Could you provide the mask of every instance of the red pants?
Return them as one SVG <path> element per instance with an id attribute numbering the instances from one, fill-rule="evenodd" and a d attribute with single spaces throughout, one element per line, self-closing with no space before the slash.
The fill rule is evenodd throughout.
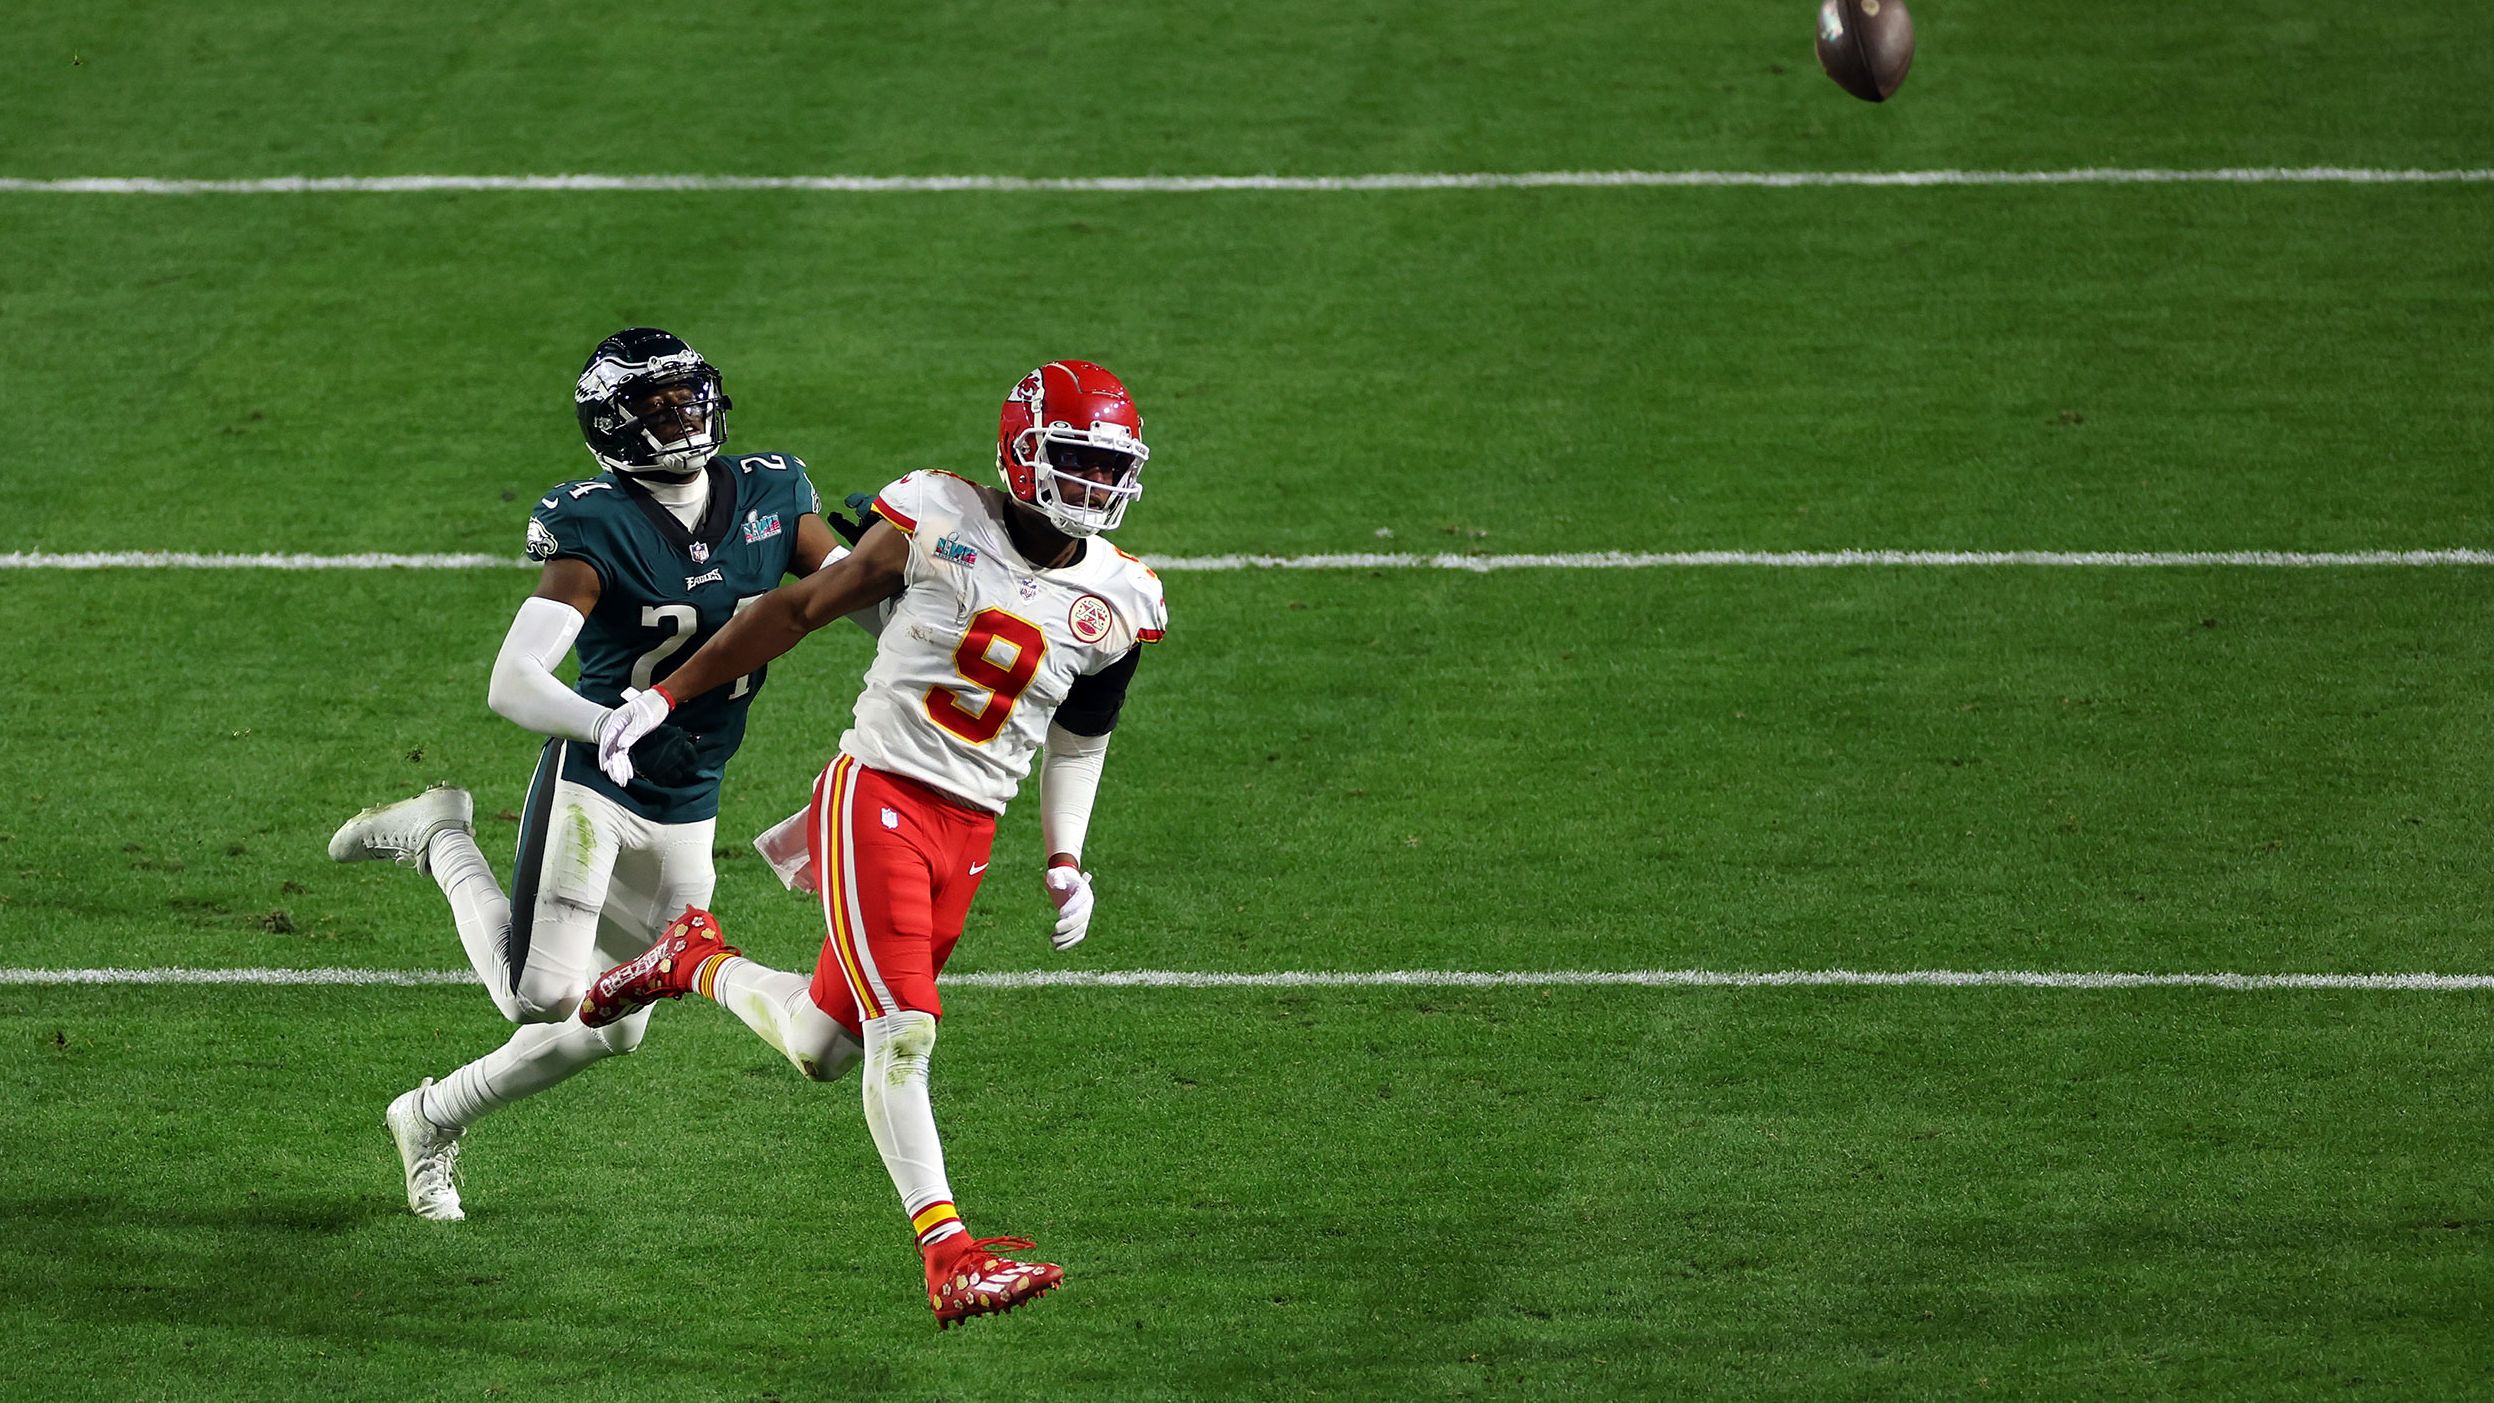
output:
<path id="1" fill-rule="evenodd" d="M 809 845 L 828 934 L 809 987 L 815 1004 L 854 1032 L 863 1021 L 906 1009 L 941 1015 L 935 980 L 961 935 L 970 905 L 990 856 L 995 817 L 912 780 L 870 768 L 843 753 L 818 779 L 809 813 Z"/>

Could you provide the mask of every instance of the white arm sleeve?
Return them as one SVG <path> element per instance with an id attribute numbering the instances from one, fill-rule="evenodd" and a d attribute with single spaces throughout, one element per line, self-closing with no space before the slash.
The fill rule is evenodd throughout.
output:
<path id="1" fill-rule="evenodd" d="M 1109 735 L 1083 736 L 1051 723 L 1040 774 L 1040 799 L 1044 854 L 1064 852 L 1080 859 L 1104 764 Z"/>
<path id="2" fill-rule="evenodd" d="M 532 596 L 522 602 L 497 656 L 489 684 L 488 705 L 497 715 L 538 734 L 585 743 L 596 740 L 598 726 L 609 710 L 579 695 L 554 674 L 553 667 L 567 654 L 586 621 L 573 607 L 555 600 Z"/>

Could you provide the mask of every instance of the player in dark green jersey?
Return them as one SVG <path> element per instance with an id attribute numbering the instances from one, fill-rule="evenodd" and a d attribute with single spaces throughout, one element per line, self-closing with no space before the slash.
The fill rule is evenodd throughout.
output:
<path id="1" fill-rule="evenodd" d="M 528 554 L 545 565 L 535 592 L 521 604 L 494 667 L 488 702 L 498 714 L 548 738 L 524 807 L 513 884 L 507 897 L 474 841 L 470 795 L 449 787 L 362 813 L 339 830 L 329 850 L 341 862 L 390 857 L 430 873 L 448 898 L 467 953 L 501 1013 L 520 1026 L 502 1048 L 397 1098 L 386 1117 L 402 1154 L 411 1209 L 432 1220 L 464 1217 L 451 1173 L 462 1132 L 477 1119 L 641 1042 L 647 1011 L 613 1027 L 585 1028 L 576 1011 L 593 975 L 645 948 L 665 921 L 688 906 L 707 907 L 713 890 L 712 843 L 721 774 L 743 737 L 747 709 L 766 680 L 760 668 L 676 715 L 676 727 L 633 748 L 642 772 L 620 787 L 599 771 L 596 743 L 626 691 L 663 680 L 740 610 L 790 576 L 807 576 L 844 552 L 800 460 L 784 454 L 725 454 L 727 400 L 717 370 L 674 335 L 637 327 L 605 339 L 584 367 L 574 397 L 583 435 L 604 472 L 556 487 L 538 503 L 527 525 Z M 576 650 L 579 681 L 566 686 L 552 669 Z"/>

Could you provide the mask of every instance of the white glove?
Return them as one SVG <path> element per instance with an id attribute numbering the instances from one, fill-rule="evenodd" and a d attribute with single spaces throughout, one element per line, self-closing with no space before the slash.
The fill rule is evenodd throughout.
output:
<path id="1" fill-rule="evenodd" d="M 626 689 L 623 703 L 607 712 L 597 725 L 597 765 L 616 785 L 629 785 L 635 772 L 630 756 L 631 748 L 663 722 L 674 705 L 662 689 L 654 687 L 648 690 Z"/>
<path id="2" fill-rule="evenodd" d="M 1057 866 L 1048 869 L 1043 880 L 1048 897 L 1058 910 L 1058 919 L 1050 940 L 1055 951 L 1062 952 L 1085 939 L 1095 903 L 1091 875 L 1073 867 Z"/>

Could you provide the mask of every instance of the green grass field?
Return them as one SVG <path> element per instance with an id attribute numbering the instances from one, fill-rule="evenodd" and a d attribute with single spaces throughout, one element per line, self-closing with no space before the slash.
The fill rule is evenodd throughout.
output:
<path id="1" fill-rule="evenodd" d="M 465 1151 L 466 1224 L 408 1216 L 381 1107 L 502 1038 L 472 988 L 0 985 L 0 1396 L 12 1398 L 2387 1397 L 2494 1396 L 2487 994 L 2156 989 L 954 989 L 935 1081 L 956 1186 L 974 1230 L 1035 1235 L 1069 1282 L 1030 1310 L 938 1336 L 853 1084 L 810 1086 L 716 1008 L 663 1009 L 643 1050 L 478 1126 Z M 20 414 L 0 458 L 0 551 L 518 552 L 529 500 L 588 467 L 564 400 L 589 345 L 636 321 L 679 330 L 726 369 L 739 447 L 801 453 L 830 496 L 928 465 L 982 472 L 1001 391 L 1040 359 L 1096 357 L 1136 386 L 1156 453 L 1122 546 L 1140 553 L 2411 549 L 2494 545 L 2494 185 L 2481 183 L 1151 194 L 456 193 L 150 197 L 0 190 L 0 366 Z M 1050 955 L 1034 812 L 1009 813 L 956 971 L 1971 970 L 2483 974 L 2494 812 L 2494 570 L 1958 568 L 1169 572 L 1174 628 L 1136 684 L 1089 845 L 1103 904 L 1088 944 Z M 671 17 L 533 4 L 372 13 L 279 3 L 31 10 L 0 85 L 0 179 L 566 173 L 1148 175 L 1428 171 L 2494 167 L 2494 58 L 2458 0 L 2368 9 L 1922 0 L 1917 69 L 1894 104 L 1856 105 L 1814 71 L 1810 5 L 933 5 L 810 12 L 737 4 Z M 485 710 L 485 673 L 528 572 L 0 569 L 10 804 L 0 811 L 0 967 L 446 969 L 461 959 L 438 895 L 410 872 L 328 864 L 326 835 L 357 807 L 443 781 L 475 789 L 485 849 L 504 862 L 535 741 Z M 718 906 L 740 944 L 801 967 L 821 935 L 744 843 L 798 804 L 845 723 L 866 640 L 835 629 L 776 667 L 721 810 Z"/>

